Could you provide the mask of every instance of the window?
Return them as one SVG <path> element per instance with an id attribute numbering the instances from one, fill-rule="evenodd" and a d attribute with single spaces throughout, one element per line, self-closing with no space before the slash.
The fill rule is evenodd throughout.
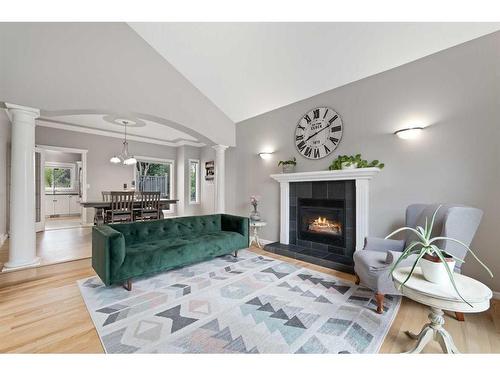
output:
<path id="1" fill-rule="evenodd" d="M 160 197 L 164 199 L 170 199 L 172 196 L 173 170 L 173 162 L 167 161 L 162 162 L 154 160 L 150 161 L 144 160 L 139 160 L 136 164 L 136 172 L 137 190 L 151 192 L 156 191 L 160 191 Z"/>
<path id="2" fill-rule="evenodd" d="M 199 160 L 189 160 L 189 203 L 194 204 L 199 203 Z"/>
<path id="3" fill-rule="evenodd" d="M 75 190 L 75 165 L 71 164 L 63 163 L 46 163 L 44 172 L 45 186 L 45 190 L 54 192 L 59 191 L 68 191 Z"/>

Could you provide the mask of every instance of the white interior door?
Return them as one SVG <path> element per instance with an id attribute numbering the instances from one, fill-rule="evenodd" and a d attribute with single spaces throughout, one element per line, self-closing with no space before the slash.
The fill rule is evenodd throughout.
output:
<path id="1" fill-rule="evenodd" d="M 45 183 L 44 172 L 45 158 L 44 151 L 39 148 L 35 148 L 34 158 L 35 166 L 35 216 L 36 232 L 44 231 L 45 227 Z"/>

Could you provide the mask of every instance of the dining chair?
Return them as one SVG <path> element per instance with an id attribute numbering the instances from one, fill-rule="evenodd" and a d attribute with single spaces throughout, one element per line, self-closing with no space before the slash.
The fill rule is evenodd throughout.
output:
<path id="1" fill-rule="evenodd" d="M 134 196 L 134 192 L 115 192 L 111 191 L 110 194 L 110 201 L 111 205 L 109 210 L 106 215 L 107 223 L 128 222 L 133 222 L 133 212 Z"/>
<path id="2" fill-rule="evenodd" d="M 102 201 L 105 202 L 110 202 L 111 198 L 111 192 L 109 191 L 102 191 Z"/>
<path id="3" fill-rule="evenodd" d="M 135 220 L 153 220 L 160 219 L 160 192 L 141 192 L 141 209 L 137 210 Z"/>

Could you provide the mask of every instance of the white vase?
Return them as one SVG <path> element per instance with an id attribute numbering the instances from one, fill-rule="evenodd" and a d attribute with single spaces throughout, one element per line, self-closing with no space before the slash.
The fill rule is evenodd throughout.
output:
<path id="1" fill-rule="evenodd" d="M 438 284 L 445 284 L 450 282 L 448 273 L 445 267 L 441 261 L 433 261 L 423 258 L 422 258 L 419 263 L 420 266 L 425 279 L 433 283 Z M 452 273 L 454 272 L 454 268 L 456 263 L 455 260 L 447 260 L 447 264 L 449 268 Z"/>
<path id="2" fill-rule="evenodd" d="M 356 169 L 357 167 L 357 163 L 346 162 L 342 162 L 344 163 L 341 163 L 341 169 L 343 170 L 347 170 Z"/>

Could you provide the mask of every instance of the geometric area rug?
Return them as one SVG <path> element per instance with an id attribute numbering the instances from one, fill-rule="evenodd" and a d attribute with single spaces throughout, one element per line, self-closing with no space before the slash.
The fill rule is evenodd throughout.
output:
<path id="1" fill-rule="evenodd" d="M 106 352 L 111 353 L 377 353 L 398 311 L 401 299 L 397 296 L 386 296 L 385 314 L 376 314 L 372 291 L 335 277 L 243 250 L 239 251 L 237 259 L 230 255 L 147 277 L 134 279 L 132 292 L 128 292 L 121 286 L 106 287 L 97 276 L 77 281 L 81 293 Z"/>

